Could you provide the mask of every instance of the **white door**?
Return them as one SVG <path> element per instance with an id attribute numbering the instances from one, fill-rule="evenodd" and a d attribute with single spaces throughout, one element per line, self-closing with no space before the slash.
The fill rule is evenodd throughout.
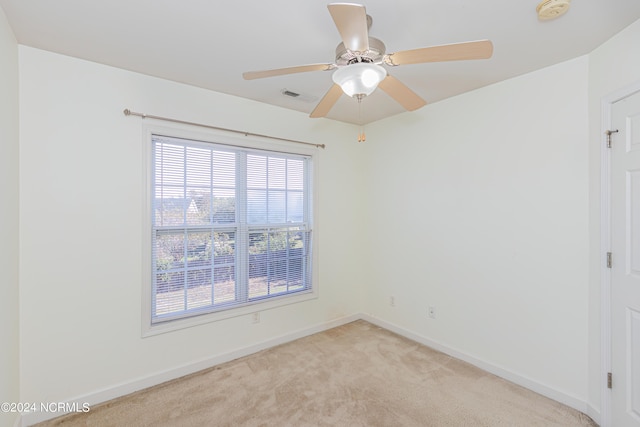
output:
<path id="1" fill-rule="evenodd" d="M 611 134 L 611 239 L 612 262 L 611 289 L 611 362 L 612 378 L 611 403 L 611 418 L 613 427 L 640 426 L 640 91 L 612 104 L 612 129 L 619 132 Z"/>

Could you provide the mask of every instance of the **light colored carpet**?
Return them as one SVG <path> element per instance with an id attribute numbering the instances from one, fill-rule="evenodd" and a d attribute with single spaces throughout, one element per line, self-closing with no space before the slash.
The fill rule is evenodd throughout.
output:
<path id="1" fill-rule="evenodd" d="M 453 358 L 364 321 L 358 321 L 304 338 L 233 361 L 93 407 L 89 413 L 68 415 L 38 425 L 40 426 L 355 426 L 595 426 L 592 420 L 584 414 Z"/>

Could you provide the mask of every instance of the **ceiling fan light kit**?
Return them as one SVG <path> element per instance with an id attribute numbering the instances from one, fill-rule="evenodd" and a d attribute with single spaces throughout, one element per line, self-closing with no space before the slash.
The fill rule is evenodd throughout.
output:
<path id="1" fill-rule="evenodd" d="M 243 77 L 248 80 L 306 72 L 335 70 L 332 77 L 334 83 L 311 113 L 310 118 L 325 117 L 343 93 L 361 102 L 363 97 L 370 95 L 378 87 L 407 110 L 412 111 L 426 105 L 426 101 L 397 79 L 387 73 L 385 66 L 390 67 L 437 62 L 463 60 L 488 59 L 492 56 L 493 46 L 490 40 L 482 40 L 421 48 L 396 52 L 387 54 L 385 44 L 380 40 L 369 35 L 369 30 L 373 21 L 363 5 L 348 3 L 333 3 L 328 5 L 329 12 L 340 35 L 342 42 L 337 45 L 335 63 L 313 64 L 268 70 L 244 72 Z M 364 140 L 364 133 L 360 139 Z"/>
<path id="2" fill-rule="evenodd" d="M 339 68 L 334 72 L 332 78 L 334 82 L 340 86 L 345 94 L 351 97 L 358 95 L 368 96 L 375 90 L 380 82 L 386 77 L 387 73 L 385 69 L 379 65 L 371 63 L 359 63 Z"/>
<path id="3" fill-rule="evenodd" d="M 570 4 L 570 0 L 543 0 L 536 8 L 538 15 L 539 19 L 544 20 L 549 20 L 554 19 L 562 15 L 568 11 Z"/>

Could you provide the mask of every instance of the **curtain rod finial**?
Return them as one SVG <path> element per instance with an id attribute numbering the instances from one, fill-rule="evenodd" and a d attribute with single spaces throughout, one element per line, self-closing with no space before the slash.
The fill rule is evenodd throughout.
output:
<path id="1" fill-rule="evenodd" d="M 124 115 L 129 116 L 131 113 L 132 112 L 128 109 L 126 109 L 123 111 Z"/>

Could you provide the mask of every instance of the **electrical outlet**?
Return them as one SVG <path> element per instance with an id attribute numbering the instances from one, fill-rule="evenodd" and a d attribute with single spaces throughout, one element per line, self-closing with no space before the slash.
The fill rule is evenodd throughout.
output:
<path id="1" fill-rule="evenodd" d="M 389 299 L 389 304 L 391 307 L 395 307 L 395 298 L 394 296 L 390 296 Z"/>
<path id="2" fill-rule="evenodd" d="M 260 322 L 260 313 L 258 312 L 256 312 L 252 314 L 252 323 L 254 323 L 255 324 Z"/>
<path id="3" fill-rule="evenodd" d="M 433 319 L 437 318 L 436 317 L 436 310 L 434 306 L 429 306 L 427 310 L 428 316 Z"/>

